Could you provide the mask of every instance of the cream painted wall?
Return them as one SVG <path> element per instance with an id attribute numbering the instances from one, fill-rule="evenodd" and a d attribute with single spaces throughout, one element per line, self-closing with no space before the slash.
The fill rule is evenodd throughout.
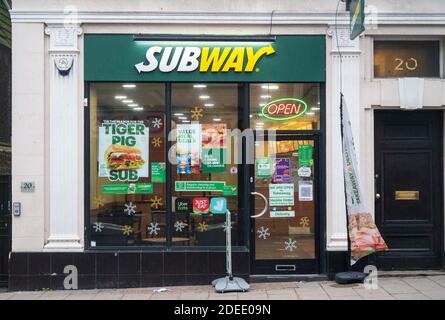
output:
<path id="1" fill-rule="evenodd" d="M 193 0 L 193 4 L 189 1 L 141 0 L 121 1 L 123 0 L 71 0 L 68 4 L 76 6 L 82 11 L 174 11 L 198 11 L 255 12 L 278 10 L 319 11 L 324 11 L 335 10 L 337 4 L 337 0 L 279 0 L 275 1 L 265 0 Z M 445 8 L 445 3 L 441 0 L 430 0 L 426 1 L 412 0 L 367 0 L 367 5 L 375 6 L 380 12 L 438 12 L 441 8 Z M 60 10 L 67 6 L 66 0 L 14 0 L 13 7 L 14 10 L 40 10 L 43 8 Z"/>
<path id="2" fill-rule="evenodd" d="M 44 67 L 44 23 L 31 23 L 29 24 L 13 24 L 12 31 L 13 42 L 12 47 L 12 104 L 12 198 L 13 202 L 21 202 L 22 208 L 22 214 L 18 217 L 13 217 L 12 228 L 12 251 L 30 251 L 41 250 L 44 244 L 45 224 L 44 216 L 45 210 L 45 149 L 45 138 Z M 21 181 L 32 181 L 36 183 L 35 193 L 21 193 L 20 186 Z"/>

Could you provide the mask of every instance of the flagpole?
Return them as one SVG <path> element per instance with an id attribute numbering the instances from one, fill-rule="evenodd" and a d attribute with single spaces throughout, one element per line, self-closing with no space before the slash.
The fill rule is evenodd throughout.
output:
<path id="1" fill-rule="evenodd" d="M 351 267 L 350 260 L 351 262 L 351 246 L 349 230 L 349 218 L 347 201 L 346 184 L 344 173 L 343 171 L 342 173 L 343 177 L 344 189 L 345 207 L 346 219 L 347 247 L 348 245 L 347 256 L 347 271 L 350 271 Z M 342 150 L 342 156 L 344 156 L 343 153 L 344 133 L 343 132 L 343 119 L 344 121 L 343 114 L 343 94 L 344 93 L 340 92 L 340 122 Z"/>

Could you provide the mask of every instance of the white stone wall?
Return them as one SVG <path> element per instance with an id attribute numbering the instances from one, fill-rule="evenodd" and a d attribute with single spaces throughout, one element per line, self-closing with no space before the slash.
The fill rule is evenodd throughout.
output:
<path id="1" fill-rule="evenodd" d="M 57 107 L 51 102 L 56 93 L 52 92 L 51 85 L 55 79 L 50 67 L 51 34 L 45 34 L 45 29 L 76 18 L 84 33 L 105 33 L 236 34 L 268 34 L 271 29 L 273 34 L 326 34 L 326 108 L 327 122 L 326 127 L 327 221 L 320 221 L 327 224 L 327 245 L 329 250 L 346 250 L 347 246 L 341 163 L 338 103 L 339 99 L 339 58 L 334 29 L 336 1 L 270 0 L 220 0 L 168 1 L 76 0 L 70 1 L 71 7 L 66 7 L 67 0 L 15 0 L 12 14 L 13 33 L 13 201 L 22 202 L 22 216 L 13 218 L 13 251 L 66 250 L 82 250 L 84 221 L 83 168 L 83 35 L 78 35 L 77 43 L 78 73 L 72 88 L 79 97 L 66 105 L 76 109 L 73 114 L 77 119 L 66 124 L 72 134 L 77 162 L 78 179 L 71 175 L 67 201 L 71 204 L 66 217 L 70 221 L 70 228 L 52 223 L 57 218 L 60 202 L 53 202 L 50 159 L 68 160 L 69 154 L 53 155 L 51 143 L 57 145 L 61 143 L 50 139 L 50 133 L 57 113 L 50 111 Z M 374 37 L 381 39 L 410 37 L 421 40 L 431 36 L 441 40 L 445 33 L 445 0 L 368 0 L 367 5 L 378 14 L 373 26 L 364 35 L 352 43 L 343 35 L 339 44 L 343 57 L 343 87 L 348 103 L 359 153 L 360 170 L 371 210 L 374 204 L 373 108 L 397 108 L 399 104 L 397 80 L 372 80 L 372 45 Z M 445 104 L 445 82 L 441 80 L 425 80 L 424 105 L 429 108 L 442 108 Z M 341 2 L 338 29 L 343 33 L 347 30 L 349 19 Z M 20 181 L 36 181 L 36 193 L 20 193 Z M 68 242 L 50 241 L 56 233 L 61 241 L 64 235 L 74 233 Z M 272 29 L 270 25 L 272 10 L 274 10 Z"/>

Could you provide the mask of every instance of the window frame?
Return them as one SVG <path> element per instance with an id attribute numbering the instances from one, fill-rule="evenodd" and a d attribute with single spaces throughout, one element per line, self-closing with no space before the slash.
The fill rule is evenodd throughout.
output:
<path id="1" fill-rule="evenodd" d="M 445 66 L 444 62 L 445 52 L 444 54 L 445 49 L 444 47 L 445 43 L 443 38 L 438 36 L 433 36 L 421 37 L 414 35 L 410 36 L 376 36 L 371 39 L 369 60 L 370 68 L 370 73 L 371 79 L 378 81 L 385 80 L 396 80 L 400 78 L 396 77 L 376 77 L 374 70 L 374 61 L 375 49 L 374 51 L 375 42 L 392 41 L 435 41 L 439 42 L 439 77 L 423 77 L 423 79 L 432 80 L 439 80 L 444 79 L 445 73 Z"/>
<path id="2" fill-rule="evenodd" d="M 225 246 L 172 246 L 173 222 L 172 205 L 171 201 L 172 193 L 172 166 L 169 162 L 166 166 L 166 241 L 164 245 L 143 246 L 139 245 L 131 246 L 91 246 L 90 197 L 90 128 L 90 85 L 96 83 L 122 83 L 126 81 L 84 81 L 84 216 L 84 251 L 89 252 L 100 251 L 123 251 L 127 252 L 136 251 L 156 252 L 175 251 L 226 251 Z M 326 86 L 325 82 L 301 82 L 295 81 L 280 82 L 274 81 L 274 83 L 291 84 L 315 83 L 319 84 L 320 109 L 319 126 L 318 130 L 288 130 L 276 131 L 280 134 L 293 135 L 310 134 L 320 136 L 320 165 L 319 172 L 320 178 L 318 191 L 320 195 L 316 212 L 319 216 L 316 239 L 318 250 L 317 256 L 321 258 L 321 253 L 325 248 L 324 233 L 326 229 L 325 216 L 326 197 L 325 192 L 325 180 L 324 176 L 326 159 L 325 142 L 325 125 L 326 105 L 325 94 Z M 238 194 L 239 199 L 244 198 L 243 204 L 239 200 L 238 205 L 242 205 L 245 212 L 240 220 L 240 228 L 239 235 L 241 245 L 231 247 L 233 252 L 248 252 L 250 247 L 250 211 L 248 190 L 245 186 L 249 185 L 249 166 L 245 161 L 245 151 L 242 156 L 243 162 L 240 167 L 238 182 L 239 190 L 244 190 Z M 166 134 L 166 164 L 168 161 L 168 153 L 173 143 L 168 138 L 172 125 L 172 84 L 183 83 L 198 83 L 209 84 L 222 82 L 197 81 L 171 82 L 158 82 L 142 81 L 134 83 L 153 83 L 164 84 L 165 95 L 164 93 L 166 122 L 165 126 Z M 241 131 L 250 127 L 250 84 L 264 83 L 266 82 L 225 82 L 239 85 L 238 99 L 242 104 L 238 116 L 238 126 Z M 243 139 L 243 150 L 245 150 L 245 140 Z"/>

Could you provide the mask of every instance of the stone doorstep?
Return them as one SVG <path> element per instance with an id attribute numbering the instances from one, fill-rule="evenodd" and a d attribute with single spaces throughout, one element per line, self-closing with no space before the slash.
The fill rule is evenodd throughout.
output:
<path id="1" fill-rule="evenodd" d="M 324 281 L 328 281 L 328 276 L 321 274 L 301 274 L 297 275 L 250 275 L 250 283 L 262 283 L 267 282 L 265 283 L 284 282 L 307 282 Z"/>
<path id="2" fill-rule="evenodd" d="M 413 277 L 434 276 L 445 276 L 445 271 L 443 270 L 414 270 L 400 271 L 395 270 L 391 271 L 378 271 L 378 276 L 381 277 L 396 277 L 400 278 L 409 277 Z"/>

